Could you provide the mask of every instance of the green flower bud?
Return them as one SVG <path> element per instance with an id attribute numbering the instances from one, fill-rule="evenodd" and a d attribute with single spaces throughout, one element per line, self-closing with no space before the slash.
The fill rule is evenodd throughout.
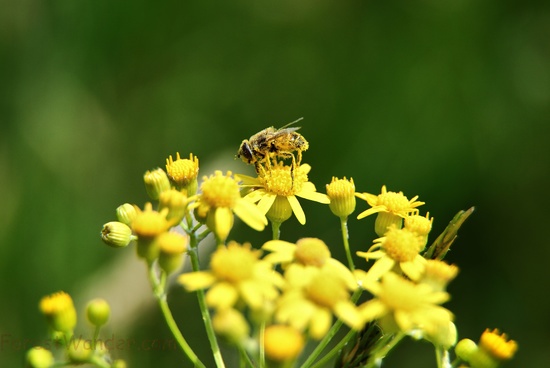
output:
<path id="1" fill-rule="evenodd" d="M 132 229 L 127 225 L 121 222 L 116 221 L 112 221 L 103 225 L 103 228 L 101 232 L 101 237 L 104 243 L 114 248 L 119 248 L 126 247 L 131 241 L 135 239 L 135 236 L 132 235 Z"/>
<path id="2" fill-rule="evenodd" d="M 137 212 L 136 207 L 128 203 L 124 203 L 124 204 L 119 206 L 116 210 L 117 220 L 129 226 L 131 226 L 132 222 L 136 216 Z"/>
<path id="3" fill-rule="evenodd" d="M 147 171 L 144 175 L 144 181 L 147 192 L 150 198 L 157 201 L 161 193 L 171 188 L 170 181 L 165 171 L 160 168 L 158 168 L 152 171 Z"/>
<path id="4" fill-rule="evenodd" d="M 28 363 L 30 367 L 35 368 L 47 368 L 51 367 L 54 363 L 54 358 L 52 352 L 46 349 L 39 346 L 37 346 L 30 349 L 27 353 L 26 358 Z"/>
<path id="5" fill-rule="evenodd" d="M 108 303 L 103 299 L 94 299 L 89 302 L 86 309 L 87 317 L 90 323 L 95 326 L 99 327 L 103 325 L 108 321 L 110 314 L 110 307 Z"/>
<path id="6" fill-rule="evenodd" d="M 70 341 L 67 348 L 67 353 L 69 361 L 74 364 L 81 364 L 89 362 L 93 355 L 93 351 L 92 349 L 91 342 L 83 339 L 75 339 Z"/>
<path id="7" fill-rule="evenodd" d="M 330 199 L 329 207 L 333 213 L 335 215 L 341 218 L 347 218 L 354 211 L 356 206 L 354 179 L 347 180 L 346 178 L 340 179 L 333 177 L 331 183 L 326 186 L 327 194 Z"/>
<path id="8" fill-rule="evenodd" d="M 168 274 L 170 274 L 183 266 L 183 254 L 187 247 L 189 241 L 187 236 L 174 232 L 167 232 L 157 237 L 156 241 L 160 250 L 159 259 L 158 257 L 159 266 Z"/>

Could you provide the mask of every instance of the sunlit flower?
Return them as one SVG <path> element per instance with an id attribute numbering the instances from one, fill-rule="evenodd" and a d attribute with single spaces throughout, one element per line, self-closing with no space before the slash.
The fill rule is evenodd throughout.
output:
<path id="1" fill-rule="evenodd" d="M 320 268 L 312 266 L 302 267 L 293 267 L 291 266 L 285 271 L 285 278 L 288 282 L 287 288 L 279 299 L 278 306 L 274 316 L 278 322 L 285 323 L 301 331 L 306 330 L 313 339 L 319 339 L 325 335 L 332 324 L 334 314 L 350 327 L 357 330 L 363 327 L 363 322 L 355 304 L 351 303 L 350 296 L 351 288 L 333 269 L 324 267 Z"/>
<path id="2" fill-rule="evenodd" d="M 306 218 L 303 210 L 297 198 L 299 197 L 325 204 L 331 203 L 327 195 L 317 192 L 314 184 L 308 181 L 308 174 L 311 169 L 311 165 L 305 164 L 301 165 L 294 168 L 287 166 L 282 161 L 275 163 L 265 170 L 261 170 L 256 179 L 245 175 L 238 175 L 243 182 L 243 186 L 254 189 L 244 197 L 252 203 L 257 203 L 258 208 L 270 218 L 273 222 L 280 222 L 284 221 L 285 214 L 293 213 L 301 224 L 305 224 Z M 278 200 L 276 213 L 270 212 Z"/>
<path id="3" fill-rule="evenodd" d="M 449 299 L 448 293 L 441 291 L 434 291 L 430 286 L 422 284 L 415 284 L 392 272 L 387 272 L 382 278 L 380 282 L 368 280 L 362 286 L 376 297 L 364 303 L 358 307 L 362 317 L 367 321 L 378 320 L 383 329 L 389 332 L 399 330 L 409 333 L 416 329 L 433 336 L 443 326 L 447 326 L 453 319 L 452 313 L 439 305 Z"/>
<path id="4" fill-rule="evenodd" d="M 422 206 L 424 202 L 417 201 L 418 195 L 409 200 L 402 192 L 388 192 L 385 185 L 381 188 L 381 194 L 377 195 L 366 193 L 355 193 L 357 197 L 366 201 L 371 207 L 371 208 L 359 214 L 356 219 L 361 219 L 377 212 L 378 214 L 375 224 L 375 231 L 379 236 L 383 236 L 386 230 L 391 224 L 395 224 L 398 228 L 402 227 L 402 219 L 411 214 L 417 214 L 419 210 L 415 207 Z"/>
<path id="5" fill-rule="evenodd" d="M 220 246 L 212 255 L 209 271 L 200 271 L 183 274 L 179 276 L 178 281 L 189 291 L 194 291 L 200 289 L 210 288 L 206 295 L 207 304 L 212 308 L 221 309 L 233 307 L 239 300 L 243 300 L 251 309 L 264 308 L 266 303 L 273 302 L 278 295 L 278 288 L 283 286 L 284 281 L 281 275 L 273 270 L 270 263 L 259 260 L 261 251 L 252 249 L 248 243 L 241 245 L 232 241 L 226 246 Z"/>
<path id="6" fill-rule="evenodd" d="M 357 252 L 357 256 L 364 257 L 367 261 L 370 259 L 378 259 L 366 273 L 358 271 L 358 274 L 365 278 L 376 280 L 389 271 L 397 265 L 403 272 L 406 275 L 413 280 L 417 280 L 424 270 L 426 261 L 427 260 L 418 254 L 424 247 L 423 238 L 412 232 L 404 228 L 400 229 L 392 225 L 383 237 L 374 240 L 375 244 L 366 252 Z"/>
<path id="7" fill-rule="evenodd" d="M 267 224 L 267 220 L 264 214 L 255 205 L 240 197 L 240 189 L 237 181 L 232 177 L 232 173 L 229 170 L 225 176 L 221 171 L 215 171 L 215 173 L 209 177 L 205 177 L 201 185 L 201 193 L 198 200 L 195 205 L 197 208 L 196 212 L 199 217 L 206 219 L 207 226 L 218 236 L 221 241 L 225 241 L 233 225 L 234 219 L 234 213 L 249 226 L 255 230 L 262 231 Z"/>
<path id="8" fill-rule="evenodd" d="M 178 152 L 174 161 L 171 155 L 166 161 L 166 170 L 167 174 L 170 179 L 178 189 L 186 189 L 188 197 L 195 194 L 197 190 L 197 180 L 199 169 L 199 161 L 197 157 L 192 154 L 189 155 L 189 159 L 181 159 L 179 152 Z"/>

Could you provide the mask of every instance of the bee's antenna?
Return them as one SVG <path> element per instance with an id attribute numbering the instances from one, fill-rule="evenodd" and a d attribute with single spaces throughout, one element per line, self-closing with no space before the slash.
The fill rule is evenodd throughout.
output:
<path id="1" fill-rule="evenodd" d="M 283 129 L 304 119 L 305 118 L 301 117 L 296 120 L 286 124 L 282 127 L 278 129 Z"/>

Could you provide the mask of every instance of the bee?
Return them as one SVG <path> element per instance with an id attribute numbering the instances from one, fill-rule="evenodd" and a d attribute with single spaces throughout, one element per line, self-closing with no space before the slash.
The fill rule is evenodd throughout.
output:
<path id="1" fill-rule="evenodd" d="M 246 164 L 254 164 L 257 172 L 261 171 L 262 164 L 270 166 L 270 158 L 274 157 L 291 158 L 293 168 L 300 164 L 302 157 L 302 152 L 309 148 L 309 144 L 303 136 L 296 131 L 301 127 L 291 127 L 289 126 L 301 120 L 301 118 L 278 129 L 273 127 L 269 127 L 253 135 L 248 139 L 243 140 L 238 150 L 237 157 L 241 158 Z M 296 151 L 297 157 L 293 156 Z"/>

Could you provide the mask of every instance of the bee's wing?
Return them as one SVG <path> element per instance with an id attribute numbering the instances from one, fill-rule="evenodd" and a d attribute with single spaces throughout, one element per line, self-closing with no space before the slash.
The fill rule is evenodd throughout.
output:
<path id="1" fill-rule="evenodd" d="M 288 128 L 289 126 L 298 122 L 304 119 L 301 117 L 296 120 L 286 124 L 282 127 L 277 130 L 280 131 L 287 129 L 291 129 L 290 130 L 286 130 L 286 132 L 290 132 L 295 131 L 299 129 L 300 129 L 300 127 L 290 128 Z"/>

